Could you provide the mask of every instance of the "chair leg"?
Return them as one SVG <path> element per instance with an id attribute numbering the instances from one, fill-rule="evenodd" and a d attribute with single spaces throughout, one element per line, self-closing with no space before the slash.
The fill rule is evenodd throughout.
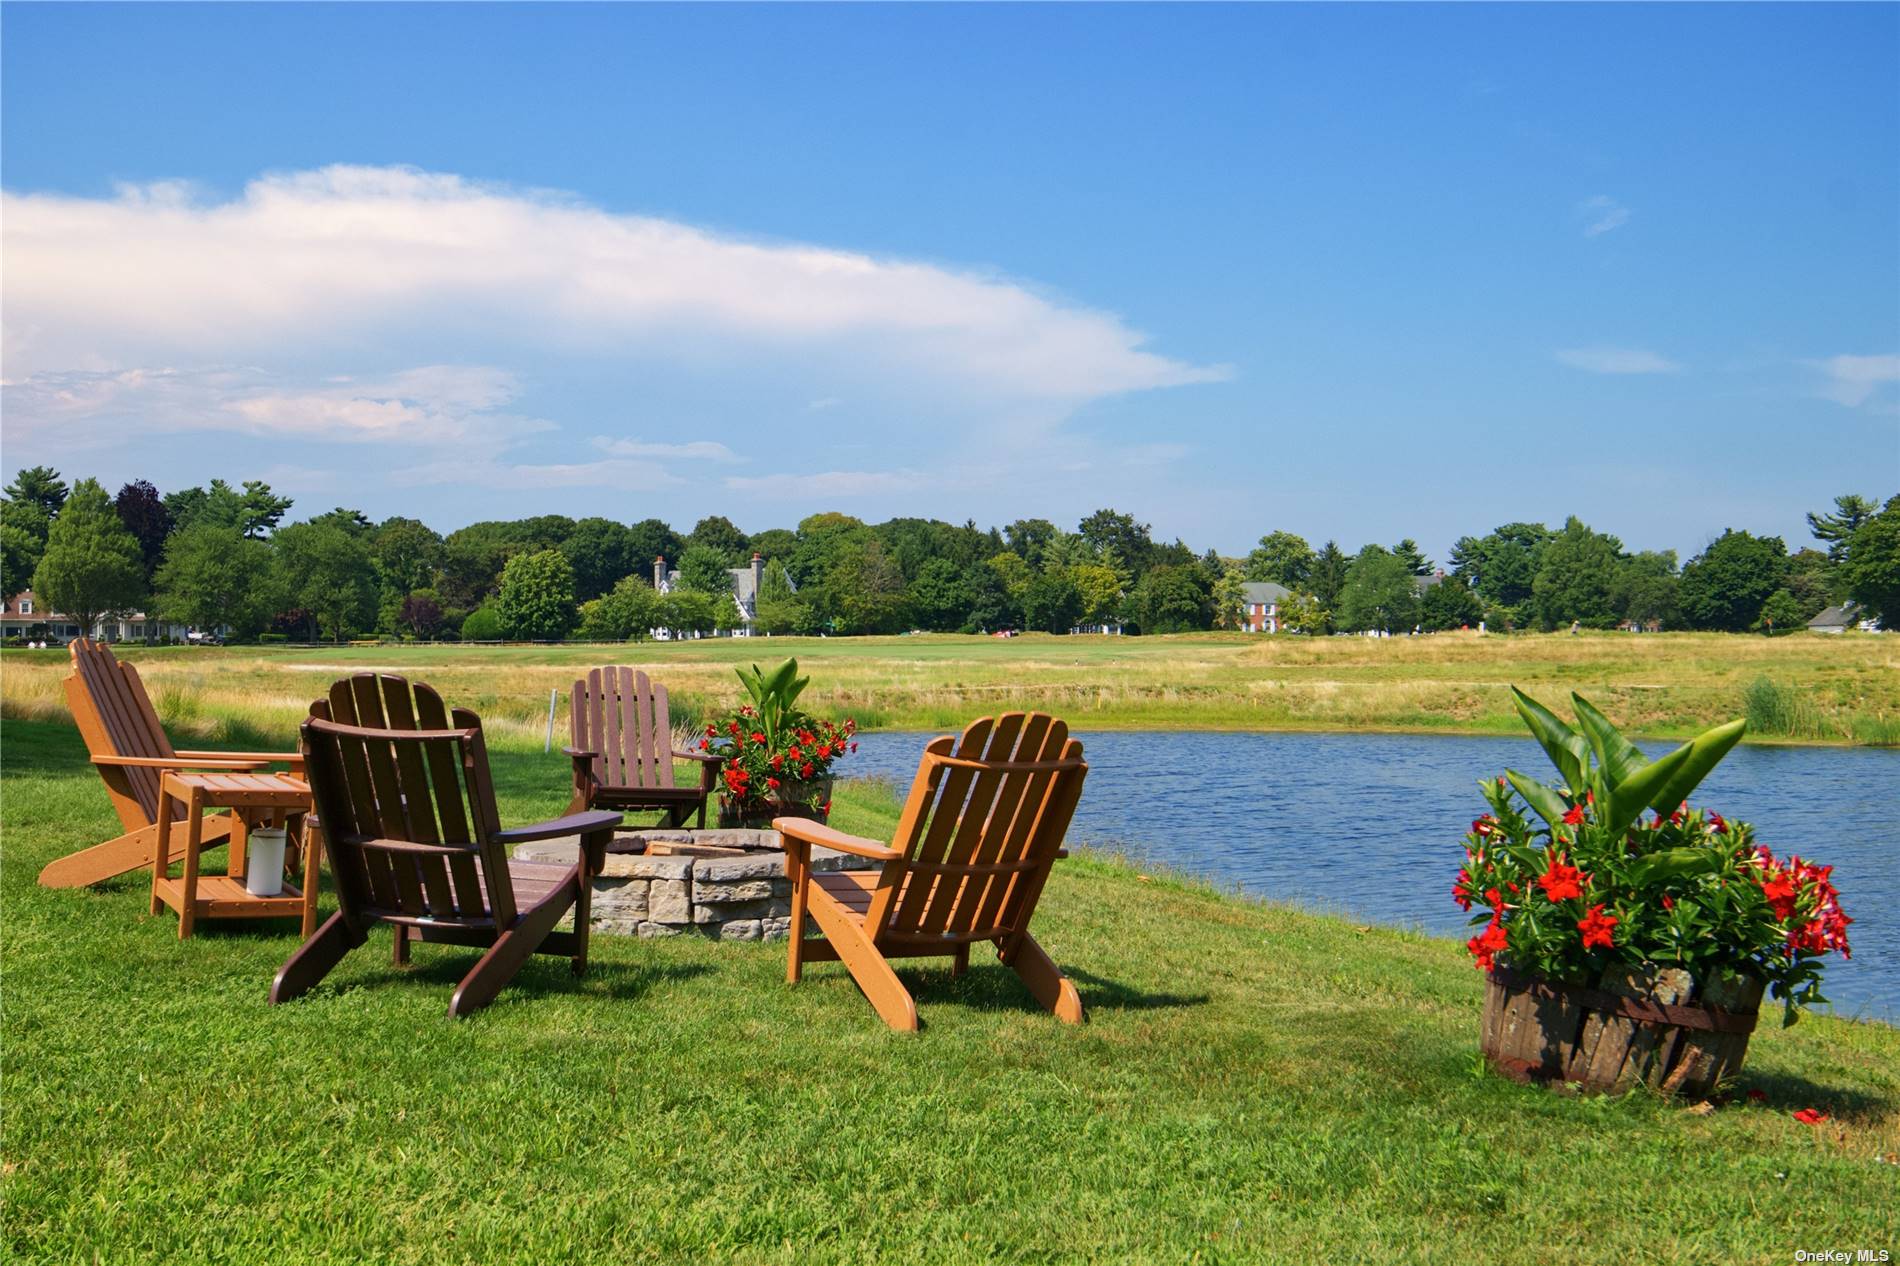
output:
<path id="1" fill-rule="evenodd" d="M 452 1018 L 465 1017 L 491 1002 L 547 937 L 564 914 L 576 903 L 577 889 L 558 890 L 522 916 L 513 928 L 503 932 L 464 978 L 450 999 L 449 1014 Z M 579 868 L 570 883 L 580 882 Z"/>
<path id="2" fill-rule="evenodd" d="M 151 865 L 156 834 L 155 825 L 148 825 L 52 861 L 41 870 L 38 877 L 39 886 L 50 888 L 86 887 Z M 204 825 L 204 841 L 206 848 L 222 842 L 228 832 L 228 823 L 224 817 L 214 817 Z M 174 831 L 183 825 L 175 822 Z"/>
<path id="3" fill-rule="evenodd" d="M 283 1003 L 302 995 L 324 978 L 348 952 L 362 944 L 366 938 L 347 923 L 340 912 L 331 916 L 313 936 L 305 941 L 278 972 L 270 991 L 269 1001 L 273 1004 Z"/>
<path id="4" fill-rule="evenodd" d="M 785 869 L 792 886 L 786 980 L 788 984 L 796 984 L 801 980 L 804 958 L 804 935 L 809 877 L 808 868 L 799 853 L 788 848 L 785 854 Z"/>
<path id="5" fill-rule="evenodd" d="M 411 928 L 406 924 L 392 924 L 393 937 L 391 961 L 394 967 L 407 967 L 411 962 L 410 946 Z"/>
<path id="6" fill-rule="evenodd" d="M 1033 996 L 1060 1020 L 1070 1024 L 1081 1024 L 1085 1018 L 1078 991 L 1032 937 L 1025 932 L 1012 951 L 999 949 L 999 956 L 1020 978 Z"/>
<path id="7" fill-rule="evenodd" d="M 883 1020 L 894 1030 L 915 1032 L 920 1026 L 914 1001 L 860 923 L 853 920 L 825 891 L 819 890 L 810 901 L 810 912 L 866 997 Z"/>
<path id="8" fill-rule="evenodd" d="M 967 972 L 970 958 L 970 946 L 968 942 L 958 944 L 954 952 L 952 970 L 952 977 L 961 976 Z"/>

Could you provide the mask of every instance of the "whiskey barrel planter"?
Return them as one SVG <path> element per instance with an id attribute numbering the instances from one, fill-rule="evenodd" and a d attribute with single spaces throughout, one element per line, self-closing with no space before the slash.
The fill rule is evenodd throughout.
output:
<path id="1" fill-rule="evenodd" d="M 1480 1047 L 1488 1064 L 1505 1075 L 1524 1082 L 1566 1082 L 1588 1090 L 1623 1092 L 1640 1083 L 1662 1093 L 1702 1098 L 1740 1070 L 1765 985 L 1760 979 L 1743 975 L 1720 976 L 1698 986 L 1689 973 L 1678 969 L 1614 969 L 1605 972 L 1596 987 L 1571 986 L 1498 967 L 1489 972 Z"/>

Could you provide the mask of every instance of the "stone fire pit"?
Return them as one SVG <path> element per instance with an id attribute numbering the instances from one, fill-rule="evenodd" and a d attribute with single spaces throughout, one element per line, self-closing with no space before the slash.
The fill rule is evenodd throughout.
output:
<path id="1" fill-rule="evenodd" d="M 594 931 L 648 937 L 695 933 L 723 940 L 783 940 L 789 932 L 790 882 L 785 878 L 783 846 L 777 832 L 769 830 L 646 830 L 620 833 L 607 851 L 603 872 L 594 882 L 591 921 Z M 513 855 L 525 861 L 572 863 L 578 854 L 578 839 L 522 845 Z M 811 867 L 818 871 L 876 868 L 877 862 L 814 846 Z"/>

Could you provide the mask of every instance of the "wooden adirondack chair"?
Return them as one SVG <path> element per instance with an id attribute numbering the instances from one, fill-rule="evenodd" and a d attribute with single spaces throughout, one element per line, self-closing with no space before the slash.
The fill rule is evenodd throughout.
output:
<path id="1" fill-rule="evenodd" d="M 297 753 L 179 751 L 172 748 L 134 665 L 119 663 L 109 647 L 81 637 L 69 644 L 74 671 L 63 681 L 70 708 L 126 833 L 47 864 L 37 877 L 40 885 L 54 888 L 87 886 L 150 865 L 155 852 L 160 778 L 165 771 L 258 771 L 273 763 L 286 763 L 294 774 L 302 765 Z M 233 820 L 217 815 L 204 823 L 204 843 L 208 846 L 228 839 Z M 182 855 L 186 833 L 185 810 L 175 802 L 168 850 Z"/>
<path id="2" fill-rule="evenodd" d="M 1079 994 L 1028 932 L 1028 924 L 1053 861 L 1066 855 L 1062 843 L 1087 773 L 1080 742 L 1069 738 L 1066 723 L 1041 713 L 1011 713 L 970 723 L 959 740 L 943 736 L 927 744 L 890 848 L 804 819 L 778 818 L 793 889 L 787 981 L 798 982 L 804 961 L 841 960 L 884 1021 L 896 1030 L 918 1029 L 915 1003 L 890 966 L 891 958 L 952 956 L 957 974 L 966 969 L 971 944 L 989 940 L 1038 1001 L 1066 1023 L 1084 1019 Z M 814 873 L 809 866 L 812 844 L 884 862 L 880 871 Z M 807 941 L 802 934 L 808 913 L 824 935 Z"/>
<path id="3" fill-rule="evenodd" d="M 339 910 L 284 964 L 271 987 L 272 1003 L 290 1001 L 312 988 L 380 922 L 400 928 L 399 947 L 407 938 L 483 947 L 485 952 L 450 998 L 449 1015 L 462 1017 L 489 1003 L 534 952 L 570 957 L 576 974 L 585 970 L 592 884 L 621 815 L 590 811 L 514 830 L 501 830 L 479 717 L 464 708 L 448 713 L 434 689 L 397 678 L 364 676 L 332 688 L 329 711 L 348 706 L 359 719 L 370 710 L 402 728 L 348 725 L 314 716 L 301 726 L 302 752 L 337 891 Z M 582 837 L 578 861 L 569 867 L 509 860 L 507 850 L 516 844 L 570 835 Z M 574 911 L 574 931 L 554 930 L 569 910 Z"/>
<path id="4" fill-rule="evenodd" d="M 674 750 L 667 691 L 642 672 L 624 665 L 596 668 L 573 684 L 570 709 L 572 746 L 562 749 L 573 763 L 574 795 L 568 811 L 596 808 L 665 811 L 658 827 L 679 827 L 696 810 L 698 827 L 706 827 L 706 804 L 716 785 L 719 759 L 704 753 Z M 696 788 L 675 786 L 674 758 L 698 762 L 701 780 Z"/>

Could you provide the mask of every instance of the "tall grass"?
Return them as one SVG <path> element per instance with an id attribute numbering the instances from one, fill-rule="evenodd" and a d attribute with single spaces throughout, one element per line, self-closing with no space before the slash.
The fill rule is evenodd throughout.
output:
<path id="1" fill-rule="evenodd" d="M 1750 732 L 1760 736 L 1776 736 L 1809 739 L 1835 738 L 1840 736 L 1826 722 L 1818 708 L 1806 694 L 1763 675 L 1754 679 L 1744 690 L 1745 715 Z"/>

